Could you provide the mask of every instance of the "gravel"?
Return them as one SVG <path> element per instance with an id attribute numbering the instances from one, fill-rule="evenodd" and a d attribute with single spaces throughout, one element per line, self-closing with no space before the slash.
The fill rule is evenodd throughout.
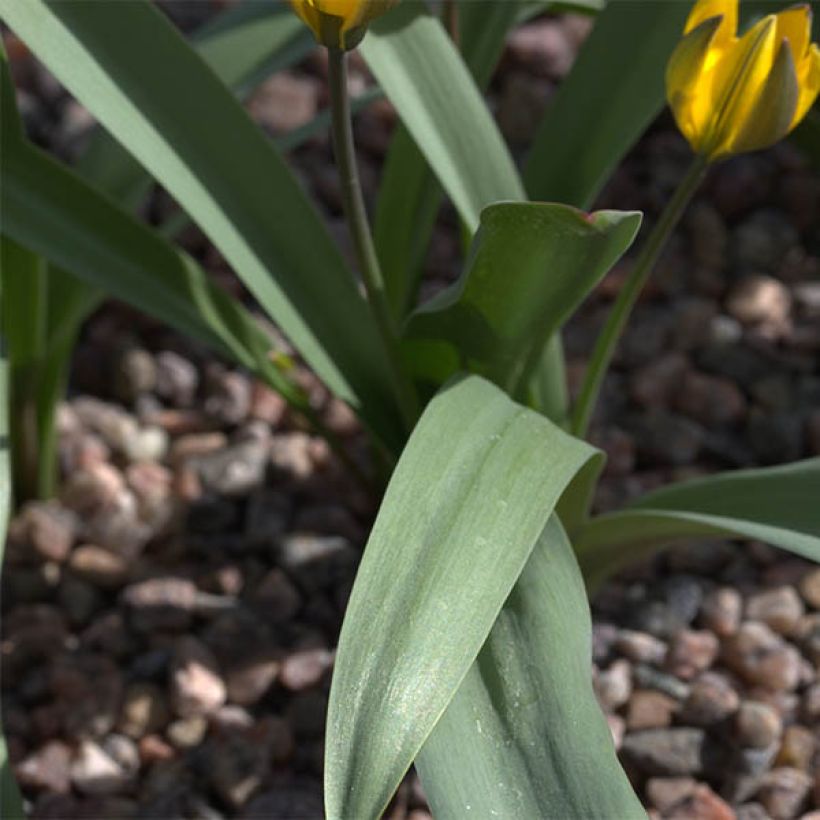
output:
<path id="1" fill-rule="evenodd" d="M 23 506 L 11 523 L 2 584 L 2 709 L 12 764 L 34 818 L 320 818 L 323 727 L 338 630 L 375 507 L 330 452 L 269 388 L 122 306 L 109 304 L 87 324 L 75 357 L 70 395 L 59 412 L 60 497 Z M 820 289 L 820 187 L 795 149 L 787 145 L 725 162 L 712 170 L 640 304 L 606 384 L 590 437 L 610 457 L 595 504 L 609 510 L 672 480 L 820 454 Z M 762 545 L 717 540 L 682 545 L 616 577 L 594 599 L 593 680 L 625 769 L 652 818 L 817 820 L 820 805 L 820 569 Z M 541 107 L 569 68 L 589 22 L 570 16 L 527 25 L 512 38 L 489 98 L 513 147 L 527 146 Z M 686 151 L 663 117 L 627 159 L 597 205 L 645 209 L 652 220 L 681 172 Z M 30 67 L 23 89 L 27 125 L 39 142 L 66 156 L 76 151 L 86 120 L 48 74 Z M 321 104 L 321 67 L 310 61 L 264 85 L 248 105 L 272 134 L 304 122 Z M 614 270 L 566 330 L 566 347 L 573 390 L 607 308 L 622 283 L 630 259 Z M 326 423 L 366 465 L 366 442 L 348 407 L 334 400 L 297 361 L 295 374 Z M 292 158 L 307 184 L 325 196 L 324 213 L 334 225 L 339 198 L 326 141 L 314 140 Z M 446 214 L 434 235 L 425 294 L 451 281 L 460 264 L 455 234 Z M 376 179 L 392 117 L 382 106 L 358 122 L 364 181 Z M 388 810 L 391 820 L 430 820 L 422 789 L 411 772 Z M 187 251 L 210 260 L 205 239 L 192 229 L 184 235 Z"/>

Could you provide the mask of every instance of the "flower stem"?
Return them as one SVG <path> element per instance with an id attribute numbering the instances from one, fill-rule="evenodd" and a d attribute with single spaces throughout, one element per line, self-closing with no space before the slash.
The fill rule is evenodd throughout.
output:
<path id="1" fill-rule="evenodd" d="M 443 0 L 441 12 L 442 14 L 442 21 L 452 40 L 456 47 L 460 47 L 460 37 L 459 14 L 458 4 L 457 0 Z"/>
<path id="2" fill-rule="evenodd" d="M 347 87 L 347 70 L 346 53 L 339 48 L 329 48 L 329 85 L 331 101 L 333 144 L 341 185 L 345 215 L 352 237 L 368 301 L 386 352 L 393 382 L 393 387 L 407 432 L 411 431 L 419 416 L 418 398 L 415 388 L 408 376 L 401 359 L 396 328 L 387 298 L 382 274 L 371 233 L 359 179 L 352 128 L 350 100 Z"/>
<path id="3" fill-rule="evenodd" d="M 699 155 L 695 159 L 656 223 L 611 310 L 604 327 L 597 339 L 572 416 L 571 432 L 578 437 L 585 438 L 603 381 L 612 359 L 618 342 L 635 304 L 653 269 L 669 237 L 703 178 L 708 164 L 705 158 Z"/>

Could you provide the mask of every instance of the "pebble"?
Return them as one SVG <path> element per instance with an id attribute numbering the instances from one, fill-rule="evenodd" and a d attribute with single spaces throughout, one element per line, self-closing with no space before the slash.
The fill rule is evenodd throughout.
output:
<path id="1" fill-rule="evenodd" d="M 260 657 L 248 662 L 237 668 L 228 670 L 226 675 L 227 697 L 230 702 L 245 706 L 251 706 L 262 699 L 276 680 L 283 664 L 278 652 L 268 657 Z"/>
<path id="2" fill-rule="evenodd" d="M 699 783 L 690 794 L 685 797 L 678 805 L 673 806 L 669 812 L 664 815 L 669 820 L 735 820 L 735 814 L 730 805 L 705 784 Z"/>
<path id="3" fill-rule="evenodd" d="M 807 573 L 800 582 L 799 586 L 800 592 L 807 604 L 812 608 L 816 610 L 820 610 L 820 567 Z"/>
<path id="4" fill-rule="evenodd" d="M 301 691 L 317 684 L 332 665 L 334 654 L 326 649 L 312 649 L 294 653 L 288 656 L 283 660 L 279 674 L 279 682 L 287 689 L 294 691 Z"/>
<path id="5" fill-rule="evenodd" d="M 783 735 L 781 746 L 774 765 L 796 768 L 809 772 L 818 741 L 809 729 L 799 725 L 793 725 L 787 727 Z"/>
<path id="6" fill-rule="evenodd" d="M 10 527 L 9 538 L 15 541 L 20 541 L 31 547 L 41 560 L 60 562 L 65 561 L 78 534 L 78 523 L 74 514 L 55 501 L 32 501 L 25 505 Z"/>
<path id="7" fill-rule="evenodd" d="M 598 673 L 594 680 L 594 688 L 599 701 L 607 709 L 613 711 L 624 705 L 629 699 L 632 692 L 632 666 L 627 660 L 619 659 L 612 663 L 609 668 Z"/>
<path id="8" fill-rule="evenodd" d="M 798 685 L 801 675 L 801 659 L 796 649 L 785 642 L 765 624 L 748 620 L 742 624 L 736 634 L 726 639 L 723 645 L 723 657 L 727 665 L 751 683 L 777 691 L 781 690 L 790 691 Z"/>
<path id="9" fill-rule="evenodd" d="M 206 398 L 204 404 L 205 413 L 219 422 L 228 425 L 238 425 L 247 418 L 251 405 L 251 382 L 248 377 L 238 372 L 225 370 L 221 365 L 212 364 L 208 369 L 206 380 Z"/>
<path id="10" fill-rule="evenodd" d="M 747 700 L 742 702 L 734 717 L 735 741 L 745 748 L 760 749 L 769 748 L 780 739 L 783 728 L 780 716 L 776 710 L 765 704 Z"/>
<path id="11" fill-rule="evenodd" d="M 79 792 L 88 795 L 104 795 L 119 794 L 128 789 L 133 781 L 133 775 L 125 770 L 121 764 L 100 747 L 97 743 L 90 741 L 82 741 L 76 753 L 71 766 L 71 779 L 74 786 Z"/>
<path id="12" fill-rule="evenodd" d="M 255 588 L 249 599 L 249 603 L 254 612 L 267 623 L 277 624 L 284 623 L 292 619 L 298 612 L 302 603 L 300 593 L 282 570 L 274 568 L 268 572 Z"/>
<path id="13" fill-rule="evenodd" d="M 59 740 L 50 740 L 34 752 L 15 765 L 14 770 L 15 776 L 20 785 L 28 789 L 42 789 L 53 793 L 66 794 L 71 790 L 71 751 L 65 743 Z"/>
<path id="14" fill-rule="evenodd" d="M 665 668 L 681 680 L 691 680 L 711 666 L 718 654 L 720 648 L 718 638 L 711 632 L 703 630 L 694 630 L 682 629 L 675 634 L 670 643 L 665 662 Z"/>
<path id="15" fill-rule="evenodd" d="M 153 357 L 148 351 L 138 348 L 129 348 L 122 352 L 115 365 L 114 388 L 115 396 L 127 403 L 134 402 L 138 397 L 154 390 L 157 378 L 157 368 Z"/>
<path id="16" fill-rule="evenodd" d="M 645 787 L 646 795 L 650 806 L 665 814 L 691 795 L 698 785 L 697 781 L 690 777 L 650 777 L 647 781 Z"/>
<path id="17" fill-rule="evenodd" d="M 633 674 L 635 683 L 640 687 L 655 689 L 681 701 L 686 699 L 690 693 L 692 687 L 685 682 L 679 680 L 673 676 L 659 671 L 648 665 L 640 664 L 634 667 Z"/>
<path id="18" fill-rule="evenodd" d="M 119 731 L 133 738 L 138 739 L 158 731 L 168 723 L 169 711 L 163 690 L 153 684 L 146 682 L 136 682 L 129 685 L 126 689 L 118 725 Z"/>
<path id="19" fill-rule="evenodd" d="M 158 353 L 155 360 L 156 368 L 156 376 L 155 387 L 157 395 L 167 400 L 176 407 L 184 408 L 192 405 L 196 396 L 199 383 L 199 374 L 195 366 L 189 361 L 173 351 L 163 351 Z"/>
<path id="20" fill-rule="evenodd" d="M 734 287 L 727 298 L 726 306 L 729 314 L 744 324 L 752 324 L 760 322 L 782 323 L 789 318 L 791 307 L 791 293 L 779 280 L 763 275 L 748 276 Z"/>
<path id="21" fill-rule="evenodd" d="M 170 699 L 173 710 L 181 717 L 185 718 L 208 714 L 219 708 L 226 701 L 226 687 L 218 671 L 216 661 L 209 649 L 198 639 L 188 636 L 179 639 L 175 646 L 170 671 Z"/>
<path id="22" fill-rule="evenodd" d="M 663 728 L 646 730 L 626 735 L 621 746 L 621 754 L 625 760 L 647 775 L 673 776 L 694 775 L 704 770 L 707 747 L 707 740 L 704 730 L 693 728 Z"/>
<path id="23" fill-rule="evenodd" d="M 141 632 L 150 633 L 158 630 L 179 631 L 185 630 L 191 624 L 192 612 L 196 603 L 198 591 L 194 583 L 188 579 L 170 576 L 148 579 L 126 587 L 121 594 L 121 599 L 128 611 L 129 621 L 133 628 Z"/>
<path id="24" fill-rule="evenodd" d="M 188 462 L 198 475 L 204 490 L 214 494 L 231 496 L 242 495 L 259 486 L 264 482 L 268 460 L 268 449 L 255 441 L 244 441 L 210 453 L 190 458 Z"/>
<path id="25" fill-rule="evenodd" d="M 804 612 L 804 606 L 797 592 L 791 586 L 782 586 L 775 589 L 763 591 L 750 596 L 746 603 L 745 617 L 749 620 L 763 622 L 773 630 L 783 635 L 788 635 L 793 632 Z"/>
<path id="26" fill-rule="evenodd" d="M 790 820 L 798 815 L 806 802 L 813 784 L 813 779 L 807 773 L 791 767 L 779 767 L 766 773 L 756 797 L 762 806 L 774 820 Z"/>
<path id="27" fill-rule="evenodd" d="M 732 381 L 724 377 L 689 371 L 677 386 L 678 390 L 674 399 L 674 407 L 686 416 L 708 428 L 715 426 L 737 424 L 745 418 L 747 407 L 747 401 L 742 392 Z"/>
<path id="28" fill-rule="evenodd" d="M 705 595 L 700 608 L 700 620 L 703 626 L 710 630 L 719 637 L 726 637 L 736 633 L 741 621 L 743 605 L 743 599 L 738 591 L 730 587 L 719 587 L 709 592 Z"/>
<path id="29" fill-rule="evenodd" d="M 628 703 L 626 722 L 626 728 L 630 731 L 655 728 L 663 728 L 671 725 L 673 717 L 680 707 L 679 702 L 673 698 L 653 690 L 637 690 L 632 693 Z"/>
<path id="30" fill-rule="evenodd" d="M 623 629 L 618 631 L 614 644 L 616 649 L 630 660 L 637 663 L 646 663 L 656 665 L 663 663 L 667 652 L 667 644 L 655 637 L 649 634 L 632 630 Z"/>
<path id="31" fill-rule="evenodd" d="M 208 720 L 202 715 L 195 715 L 190 717 L 178 719 L 169 724 L 165 731 L 166 736 L 173 746 L 179 749 L 188 749 L 198 746 L 206 735 L 208 727 Z"/>
<path id="32" fill-rule="evenodd" d="M 682 705 L 679 719 L 685 724 L 704 728 L 721 723 L 737 711 L 740 704 L 740 697 L 735 689 L 724 676 L 713 672 L 706 672 L 693 682 L 688 696 Z"/>
<path id="33" fill-rule="evenodd" d="M 79 577 L 104 589 L 111 590 L 121 587 L 127 580 L 131 571 L 131 565 L 124 556 L 92 544 L 83 544 L 72 551 L 68 564 L 71 570 Z"/>

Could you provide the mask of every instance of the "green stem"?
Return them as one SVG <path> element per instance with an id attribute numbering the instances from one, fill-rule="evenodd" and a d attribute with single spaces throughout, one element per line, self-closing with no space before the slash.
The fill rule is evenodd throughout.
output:
<path id="1" fill-rule="evenodd" d="M 619 293 L 605 325 L 596 342 L 585 376 L 581 391 L 573 412 L 571 432 L 582 439 L 586 435 L 591 417 L 595 407 L 603 381 L 626 323 L 643 288 L 669 237 L 703 178 L 708 164 L 704 157 L 697 156 L 658 220 L 646 242 L 626 282 Z"/>
<path id="2" fill-rule="evenodd" d="M 460 37 L 459 14 L 458 4 L 457 0 L 443 0 L 442 7 L 442 21 L 452 40 L 458 49 L 460 45 Z"/>
<path id="3" fill-rule="evenodd" d="M 412 430 L 419 416 L 418 399 L 415 388 L 405 370 L 399 350 L 398 337 L 386 293 L 383 277 L 372 238 L 358 174 L 352 128 L 350 100 L 347 88 L 347 72 L 346 53 L 340 49 L 329 48 L 329 81 L 331 102 L 333 143 L 341 184 L 345 214 L 351 233 L 369 303 L 388 358 L 397 401 L 408 433 Z"/>

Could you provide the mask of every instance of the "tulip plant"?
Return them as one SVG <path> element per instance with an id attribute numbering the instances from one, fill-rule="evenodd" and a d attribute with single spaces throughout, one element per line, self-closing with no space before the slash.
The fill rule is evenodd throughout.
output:
<path id="1" fill-rule="evenodd" d="M 148 227 L 132 214 L 155 178 L 223 253 L 256 300 L 326 385 L 353 408 L 392 473 L 361 563 L 342 629 L 330 695 L 326 748 L 326 812 L 334 820 L 377 818 L 414 762 L 436 818 L 637 817 L 645 815 L 622 769 L 590 684 L 591 628 L 587 594 L 615 570 L 677 539 L 722 536 L 763 540 L 816 561 L 820 554 L 820 460 L 723 474 L 662 488 L 613 513 L 592 518 L 589 505 L 604 456 L 584 440 L 613 351 L 662 248 L 710 164 L 775 143 L 807 117 L 820 88 L 820 50 L 812 44 L 809 7 L 734 0 L 700 0 L 694 3 L 561 0 L 598 20 L 573 69 L 547 110 L 520 174 L 481 97 L 511 27 L 553 4 L 531 0 L 429 4 L 413 0 L 293 0 L 292 8 L 271 2 L 242 5 L 187 42 L 147 0 L 118 4 L 79 0 L 0 0 L 2 20 L 99 121 L 101 129 L 74 170 L 45 155 L 23 136 L 3 58 L 2 314 L 8 345 L 12 444 L 30 492 L 47 492 L 53 414 L 76 329 L 104 293 L 117 296 L 196 337 L 265 380 L 322 432 L 321 422 L 291 378 L 286 360 L 243 305 L 215 286 L 195 261 L 170 241 L 175 226 Z M 333 144 L 357 264 L 351 272 L 277 147 L 264 137 L 237 100 L 270 72 L 307 52 L 303 21 L 328 54 Z M 561 342 L 562 325 L 635 240 L 642 215 L 626 211 L 584 211 L 666 100 L 694 153 L 692 165 L 644 242 L 594 348 L 578 399 L 568 400 Z M 401 118 L 387 155 L 372 231 L 357 176 L 345 63 L 356 47 Z M 469 246 L 462 275 L 454 286 L 417 306 L 425 249 L 445 193 L 457 211 Z"/>

